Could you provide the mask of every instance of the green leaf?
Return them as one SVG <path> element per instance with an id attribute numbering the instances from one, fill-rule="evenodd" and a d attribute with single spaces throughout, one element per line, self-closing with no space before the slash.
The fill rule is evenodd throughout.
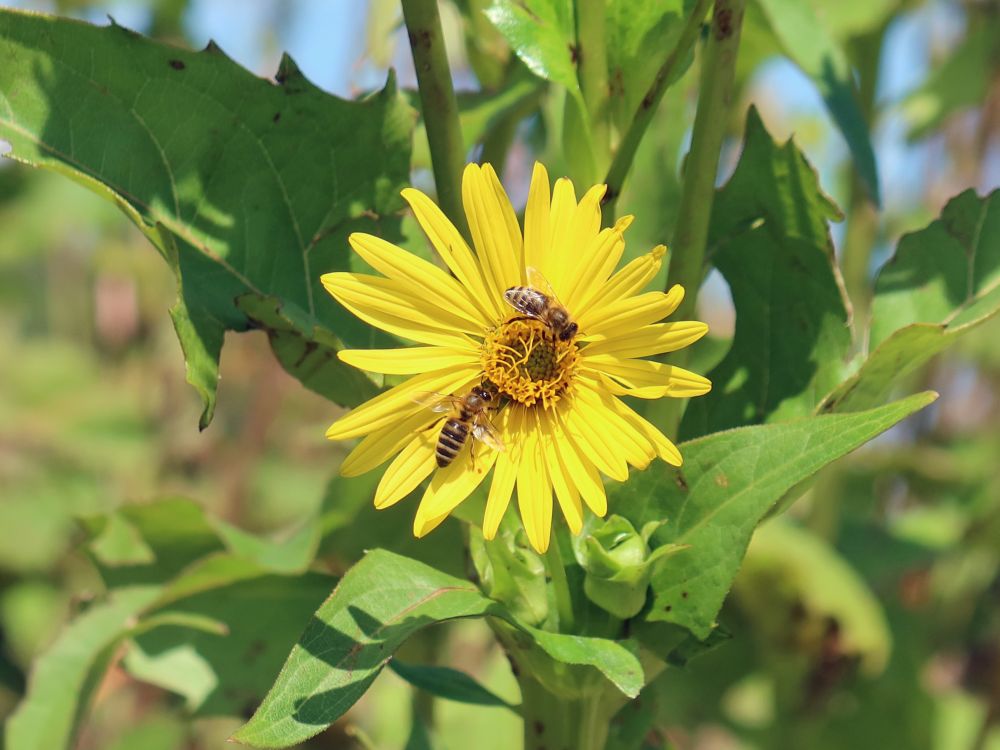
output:
<path id="1" fill-rule="evenodd" d="M 357 388 L 359 374 L 335 358 L 338 343 L 369 346 L 372 331 L 329 299 L 318 280 L 323 272 L 352 268 L 346 237 L 355 230 L 397 237 L 399 190 L 408 178 L 412 112 L 395 92 L 394 82 L 366 101 L 348 102 L 326 94 L 305 79 L 289 58 L 284 58 L 275 83 L 258 78 L 231 61 L 214 45 L 196 53 L 152 42 L 118 26 L 99 28 L 69 20 L 7 10 L 0 12 L 0 130 L 0 136 L 12 144 L 12 158 L 70 176 L 119 206 L 159 249 L 178 277 L 179 299 L 171 314 L 186 358 L 188 377 L 204 399 L 202 428 L 212 419 L 218 378 L 218 360 L 225 331 L 264 325 L 272 334 L 279 360 L 291 373 L 329 397 L 351 405 L 372 389 Z"/>
<path id="2" fill-rule="evenodd" d="M 833 246 L 827 221 L 841 218 L 838 210 L 820 188 L 815 171 L 791 141 L 779 146 L 767 133 L 755 109 L 748 113 L 744 151 L 734 174 L 718 194 L 713 205 L 709 243 L 714 250 L 713 261 L 729 283 L 737 313 L 736 327 L 731 347 L 719 365 L 708 374 L 714 385 L 710 394 L 690 401 L 680 431 L 682 438 L 690 438 L 733 427 L 786 419 L 811 413 L 821 397 L 841 381 L 850 338 L 845 301 L 836 277 Z"/>
<path id="3" fill-rule="evenodd" d="M 571 92 L 580 93 L 573 53 L 576 38 L 573 5 L 569 0 L 496 0 L 484 13 L 507 40 L 511 48 L 530 70 L 538 76 L 559 84 Z"/>
<path id="4" fill-rule="evenodd" d="M 451 668 L 429 665 L 418 665 L 408 664 L 393 658 L 389 663 L 390 668 L 399 676 L 414 686 L 435 696 L 458 702 L 478 705 L 504 707 L 516 711 L 517 707 L 504 700 L 486 688 L 466 673 Z"/>
<path id="5" fill-rule="evenodd" d="M 219 556 L 208 559 L 179 579 L 145 610 L 138 627 L 148 626 L 151 630 L 136 637 L 124 664 L 134 676 L 185 696 L 187 709 L 197 716 L 218 715 L 238 716 L 253 708 L 267 691 L 310 616 L 329 593 L 335 579 L 323 574 L 307 573 L 291 576 L 267 574 L 251 562 L 228 556 Z M 198 620 L 218 622 L 223 632 L 190 627 L 191 623 Z"/>
<path id="6" fill-rule="evenodd" d="M 829 35 L 827 26 L 822 23 L 809 3 L 801 0 L 756 0 L 784 51 L 815 83 L 834 121 L 844 137 L 851 152 L 856 168 L 872 199 L 876 204 L 880 204 L 880 192 L 876 161 L 866 121 L 859 104 L 857 91 L 848 58 L 834 38 Z"/>
<path id="7" fill-rule="evenodd" d="M 485 597 L 474 585 L 404 557 L 378 549 L 369 553 L 344 576 L 333 595 L 321 606 L 289 656 L 278 679 L 249 722 L 234 735 L 234 740 L 256 747 L 286 747 L 319 733 L 345 712 L 364 693 L 401 644 L 422 627 L 457 618 L 493 615 L 504 619 L 520 629 L 551 658 L 569 664 L 594 666 L 629 696 L 637 695 L 642 683 L 642 668 L 631 651 L 612 641 L 548 633 L 519 625 L 501 605 Z"/>
<path id="8" fill-rule="evenodd" d="M 73 747 L 76 733 L 100 679 L 111 662 L 136 613 L 155 596 L 155 588 L 137 587 L 116 593 L 106 602 L 96 604 L 70 624 L 46 653 L 35 662 L 30 677 L 28 693 L 5 725 L 6 750 L 58 750 Z"/>
<path id="9" fill-rule="evenodd" d="M 1000 310 L 1000 190 L 982 199 L 969 189 L 948 202 L 939 218 L 922 230 L 906 235 L 901 239 L 895 256 L 883 267 L 876 281 L 870 337 L 871 354 L 856 373 L 831 392 L 820 407 L 824 411 L 847 411 L 867 408 L 883 401 L 893 385 L 965 334 L 995 316 Z"/>
<path id="10" fill-rule="evenodd" d="M 606 6 L 606 51 L 608 64 L 609 102 L 616 127 L 625 132 L 670 50 L 675 46 L 685 19 L 685 3 L 681 0 L 653 3 L 637 3 L 632 0 L 610 0 Z M 670 85 L 685 73 L 693 60 L 693 52 L 684 63 L 675 67 L 673 78 L 665 83 Z"/>
<path id="11" fill-rule="evenodd" d="M 90 548 L 105 584 L 112 589 L 141 584 L 161 584 L 171 579 L 187 566 L 200 558 L 223 549 L 223 544 L 198 504 L 186 499 L 167 499 L 144 505 L 128 505 L 109 515 L 88 519 L 84 523 L 93 537 Z"/>
<path id="12" fill-rule="evenodd" d="M 839 648 L 845 653 L 859 656 L 866 673 L 877 675 L 886 667 L 891 649 L 891 637 L 886 617 L 878 600 L 865 582 L 849 563 L 819 537 L 783 519 L 775 519 L 756 530 L 742 568 L 733 588 L 743 610 L 759 621 L 759 631 L 777 633 L 776 648 L 786 648 L 789 622 L 804 630 L 803 620 L 814 618 L 823 624 L 817 632 L 825 632 L 829 620 L 836 622 Z"/>
<path id="13" fill-rule="evenodd" d="M 867 412 L 806 418 L 786 423 L 737 429 L 715 434 L 680 446 L 686 461 L 682 470 L 649 469 L 615 491 L 608 503 L 637 525 L 665 518 L 669 521 L 658 530 L 650 544 L 683 544 L 691 547 L 672 556 L 656 570 L 651 581 L 654 597 L 648 619 L 669 621 L 687 628 L 702 640 L 710 634 L 717 614 L 737 572 L 754 529 L 771 507 L 791 488 L 937 398 L 935 393 L 922 393 Z"/>

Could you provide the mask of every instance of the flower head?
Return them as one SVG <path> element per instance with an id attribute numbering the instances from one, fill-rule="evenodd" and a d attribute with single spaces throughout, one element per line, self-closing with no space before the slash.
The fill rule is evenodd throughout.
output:
<path id="1" fill-rule="evenodd" d="M 710 381 L 684 369 L 643 358 L 686 347 L 708 332 L 703 322 L 659 322 L 675 310 L 684 296 L 682 287 L 642 293 L 659 269 L 666 249 L 661 245 L 619 268 L 630 215 L 602 231 L 600 205 L 606 186 L 594 186 L 578 202 L 571 181 L 561 177 L 552 190 L 544 166 L 535 164 L 522 232 L 508 197 L 491 166 L 468 165 L 463 177 L 463 201 L 475 251 L 432 201 L 416 189 L 403 190 L 403 196 L 449 272 L 379 238 L 358 233 L 348 238 L 353 249 L 382 276 L 338 272 L 323 275 L 323 285 L 343 306 L 368 323 L 420 345 L 398 349 L 341 351 L 341 360 L 370 372 L 413 376 L 342 417 L 326 433 L 331 440 L 365 436 L 345 459 L 340 473 L 350 476 L 370 471 L 391 459 L 375 494 L 376 508 L 394 505 L 431 475 L 414 520 L 414 534 L 421 537 L 437 526 L 492 473 L 483 527 L 484 537 L 493 538 L 515 490 L 523 524 L 533 548 L 543 553 L 550 539 L 554 497 L 574 535 L 582 528 L 584 505 L 600 517 L 608 512 L 603 477 L 625 482 L 630 466 L 643 470 L 655 457 L 680 466 L 680 452 L 661 432 L 618 397 L 690 397 L 707 393 Z M 458 453 L 442 468 L 437 445 L 447 439 L 446 458 Z M 487 398 L 469 397 L 475 391 L 488 390 Z"/>

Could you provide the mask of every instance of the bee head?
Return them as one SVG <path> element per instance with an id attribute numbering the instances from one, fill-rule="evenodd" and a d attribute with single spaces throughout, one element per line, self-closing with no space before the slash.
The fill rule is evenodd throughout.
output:
<path id="1" fill-rule="evenodd" d="M 563 327 L 562 328 L 559 337 L 560 341 L 567 341 L 573 338 L 578 333 L 578 326 L 576 322 L 571 322 Z"/>

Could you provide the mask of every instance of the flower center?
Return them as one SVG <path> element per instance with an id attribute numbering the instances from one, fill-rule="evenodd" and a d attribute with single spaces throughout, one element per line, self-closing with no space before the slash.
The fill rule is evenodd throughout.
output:
<path id="1" fill-rule="evenodd" d="M 516 318 L 501 324 L 487 334 L 482 346 L 482 358 L 484 373 L 503 395 L 528 407 L 540 402 L 546 408 L 556 403 L 571 384 L 579 356 L 576 344 L 571 341 L 561 341 L 544 322 L 534 319 Z"/>

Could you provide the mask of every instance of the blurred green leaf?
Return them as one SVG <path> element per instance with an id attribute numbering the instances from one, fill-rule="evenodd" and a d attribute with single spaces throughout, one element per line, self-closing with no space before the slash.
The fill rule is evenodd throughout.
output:
<path id="1" fill-rule="evenodd" d="M 820 188 L 815 171 L 791 141 L 779 146 L 767 133 L 754 108 L 748 113 L 744 151 L 731 180 L 720 190 L 713 205 L 709 244 L 714 249 L 713 261 L 729 283 L 737 313 L 734 341 L 720 364 L 708 374 L 713 383 L 712 392 L 689 403 L 680 431 L 682 438 L 690 438 L 733 427 L 782 420 L 811 413 L 822 396 L 840 382 L 850 340 L 845 302 L 834 271 L 834 251 L 827 221 L 840 218 L 839 211 Z"/>
<path id="2" fill-rule="evenodd" d="M 53 645 L 34 665 L 27 694 L 5 726 L 7 750 L 59 750 L 74 747 L 74 738 L 99 681 L 115 654 L 137 612 L 155 596 L 155 587 L 135 587 L 115 593 L 107 602 L 95 604 L 68 627 Z"/>
<path id="3" fill-rule="evenodd" d="M 366 691 L 399 646 L 420 628 L 455 618 L 493 615 L 511 622 L 550 657 L 565 664 L 594 666 L 628 695 L 636 695 L 642 683 L 642 669 L 634 655 L 616 642 L 545 632 L 519 625 L 500 604 L 487 598 L 471 583 L 442 573 L 423 564 L 383 550 L 373 550 L 346 574 L 331 597 L 321 606 L 287 660 L 278 679 L 250 721 L 237 732 L 232 739 L 256 747 L 286 747 L 317 734 L 344 713 Z"/>
<path id="4" fill-rule="evenodd" d="M 647 619 L 672 622 L 689 629 L 702 640 L 710 636 L 715 620 L 738 569 L 755 527 L 774 504 L 795 485 L 933 401 L 937 394 L 923 393 L 862 413 L 805 418 L 787 423 L 730 430 L 681 445 L 686 464 L 681 470 L 650 469 L 612 491 L 608 504 L 636 524 L 669 519 L 654 535 L 651 545 L 682 544 L 691 547 L 672 556 L 656 570 L 651 581 L 654 597 Z"/>
<path id="5" fill-rule="evenodd" d="M 290 354 L 288 340 L 300 340 L 303 351 L 333 348 L 336 341 L 368 346 L 371 331 L 328 298 L 318 280 L 323 272 L 350 268 L 346 235 L 360 229 L 395 238 L 398 231 L 399 190 L 408 176 L 412 114 L 398 96 L 391 80 L 383 91 L 363 102 L 346 102 L 326 94 L 308 82 L 287 56 L 273 85 L 240 68 L 213 45 L 198 54 L 154 43 L 118 26 L 99 28 L 72 21 L 7 10 L 0 13 L 0 90 L 10 93 L 0 119 L 0 135 L 13 144 L 13 158 L 68 175 L 118 204 L 161 251 L 179 278 L 180 300 L 171 313 L 188 363 L 188 378 L 204 398 L 203 427 L 212 419 L 218 378 L 218 360 L 224 332 L 260 325 L 277 329 L 279 359 L 296 376 L 338 402 L 351 405 L 374 391 L 334 356 L 297 359 Z M 282 317 L 262 313 L 254 322 L 233 301 L 245 294 L 282 301 Z M 318 365 L 337 371 L 337 378 L 318 375 Z"/>
<path id="6" fill-rule="evenodd" d="M 940 128 L 947 118 L 961 110 L 981 106 L 988 96 L 991 78 L 989 72 L 997 69 L 1000 49 L 1000 20 L 994 12 L 978 23 L 970 24 L 967 35 L 960 41 L 947 59 L 927 77 L 919 87 L 905 98 L 901 106 L 901 113 L 910 126 L 906 137 L 912 141 L 927 137 Z"/>
<path id="7" fill-rule="evenodd" d="M 758 6 L 763 12 L 771 29 L 786 53 L 814 82 L 837 126 L 843 135 L 851 152 L 856 168 L 872 199 L 876 204 L 880 203 L 880 189 L 876 163 L 867 123 L 860 107 L 852 71 L 847 56 L 834 38 L 828 32 L 828 27 L 820 21 L 810 4 L 801 0 L 756 0 Z"/>
<path id="8" fill-rule="evenodd" d="M 106 750 L 175 750 L 187 746 L 189 733 L 183 721 L 178 717 L 163 713 L 156 713 L 151 716 L 144 716 L 126 729 Z"/>
<path id="9" fill-rule="evenodd" d="M 318 605 L 328 596 L 335 579 L 314 572 L 290 576 L 264 574 L 250 561 L 221 556 L 208 559 L 172 585 L 144 611 L 139 627 L 149 622 L 158 626 L 136 637 L 125 663 L 135 677 L 184 695 L 188 709 L 196 716 L 219 715 L 241 716 L 259 702 L 275 678 L 284 659 Z M 182 619 L 172 625 L 171 617 L 210 619 L 223 625 L 224 633 L 185 627 Z"/>
<path id="10" fill-rule="evenodd" d="M 820 407 L 824 411 L 846 411 L 867 408 L 884 400 L 894 384 L 914 371 L 961 336 L 997 315 L 1000 310 L 1000 190 L 982 199 L 969 189 L 948 202 L 939 218 L 920 231 L 905 235 L 900 241 L 896 254 L 881 270 L 876 281 L 869 344 L 872 351 L 856 373 L 831 392 Z"/>
<path id="11" fill-rule="evenodd" d="M 886 667 L 891 649 L 891 637 L 882 607 L 864 581 L 845 559 L 819 537 L 782 519 L 776 519 L 763 525 L 755 532 L 733 590 L 744 610 L 769 623 L 763 627 L 779 632 L 776 648 L 787 649 L 788 637 L 782 629 L 786 623 L 775 621 L 795 610 L 798 621 L 813 618 L 819 621 L 822 635 L 827 633 L 829 621 L 835 622 L 839 652 L 860 657 L 865 670 L 875 676 Z"/>
<path id="12" fill-rule="evenodd" d="M 464 672 L 442 666 L 408 664 L 393 658 L 389 663 L 390 668 L 399 676 L 414 686 L 437 697 L 463 703 L 488 706 L 505 707 L 516 711 L 517 707 L 502 699 Z"/>

